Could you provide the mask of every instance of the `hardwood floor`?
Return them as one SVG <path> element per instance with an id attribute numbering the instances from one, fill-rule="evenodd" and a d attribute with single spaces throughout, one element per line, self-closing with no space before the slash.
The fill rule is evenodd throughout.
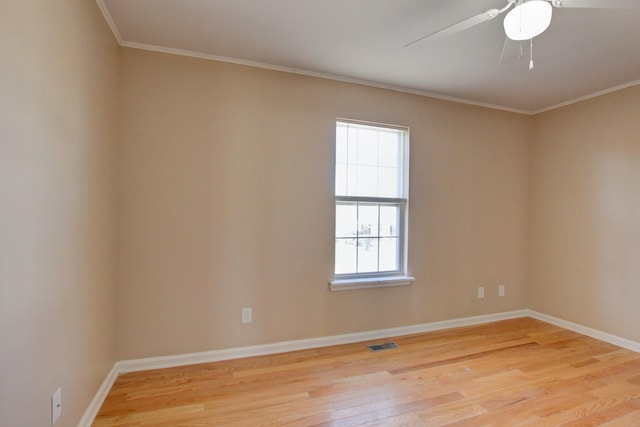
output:
<path id="1" fill-rule="evenodd" d="M 182 367 L 125 374 L 118 378 L 95 420 L 94 426 L 385 426 L 590 426 L 625 427 L 640 426 L 640 354 L 529 318 L 524 318 L 481 325 L 394 338 L 400 349 L 371 353 L 361 343 Z"/>

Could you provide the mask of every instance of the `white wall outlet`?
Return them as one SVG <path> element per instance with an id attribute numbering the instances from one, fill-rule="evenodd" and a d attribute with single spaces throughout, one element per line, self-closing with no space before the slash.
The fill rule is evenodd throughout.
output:
<path id="1" fill-rule="evenodd" d="M 58 388 L 55 392 L 51 397 L 51 424 L 54 425 L 61 415 L 62 411 L 62 395 L 61 388 Z"/>
<path id="2" fill-rule="evenodd" d="M 252 308 L 243 308 L 242 311 L 242 323 L 244 324 L 248 323 L 252 323 Z"/>
<path id="3" fill-rule="evenodd" d="M 503 285 L 499 285 L 498 292 L 498 296 L 500 297 L 504 297 L 505 295 L 505 286 Z"/>
<path id="4" fill-rule="evenodd" d="M 477 298 L 479 299 L 483 299 L 485 296 L 485 288 L 482 286 L 481 286 L 477 288 Z"/>

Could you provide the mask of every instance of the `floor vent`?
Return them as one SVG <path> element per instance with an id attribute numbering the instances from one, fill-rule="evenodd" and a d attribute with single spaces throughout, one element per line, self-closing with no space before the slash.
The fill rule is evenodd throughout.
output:
<path id="1" fill-rule="evenodd" d="M 370 351 L 375 352 L 393 349 L 397 349 L 399 348 L 397 344 L 393 342 L 387 342 L 379 344 L 369 345 L 366 346 Z"/>

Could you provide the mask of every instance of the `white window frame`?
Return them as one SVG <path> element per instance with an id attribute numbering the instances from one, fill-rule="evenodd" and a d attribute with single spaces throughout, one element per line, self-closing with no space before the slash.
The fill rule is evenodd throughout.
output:
<path id="1" fill-rule="evenodd" d="M 362 273 L 334 274 L 333 279 L 329 282 L 331 291 L 407 285 L 411 284 L 415 278 L 408 275 L 408 238 L 409 190 L 409 139 L 410 133 L 408 127 L 398 126 L 339 118 L 336 122 L 336 132 L 340 124 L 349 124 L 397 130 L 402 132 L 404 136 L 402 143 L 402 197 L 397 198 L 381 197 L 372 197 L 335 195 L 335 180 L 334 187 L 335 207 L 344 202 L 355 203 L 369 203 L 390 204 L 399 207 L 400 211 L 399 215 L 398 246 L 397 261 L 398 269 L 394 271 L 368 272 Z M 337 237 L 334 223 L 334 248 Z M 334 149 L 337 149 L 337 140 L 334 140 Z M 334 258 L 334 271 L 336 267 L 336 262 Z M 337 163 L 334 159 L 334 168 Z M 337 178 L 334 171 L 334 180 Z M 334 250 L 334 257 L 337 252 Z"/>

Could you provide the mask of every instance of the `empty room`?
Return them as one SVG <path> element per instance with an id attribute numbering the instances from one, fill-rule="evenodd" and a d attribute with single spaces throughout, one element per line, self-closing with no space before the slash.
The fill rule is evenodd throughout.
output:
<path id="1" fill-rule="evenodd" d="M 640 2 L 633 0 L 253 0 L 3 0 L 0 17 L 0 425 L 13 427 L 70 426 L 640 426 L 640 54 Z"/>

